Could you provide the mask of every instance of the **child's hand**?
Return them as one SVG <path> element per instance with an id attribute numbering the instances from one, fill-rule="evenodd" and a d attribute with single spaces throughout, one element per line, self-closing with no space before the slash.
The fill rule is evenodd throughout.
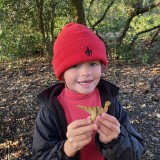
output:
<path id="1" fill-rule="evenodd" d="M 73 157 L 76 153 L 77 151 L 81 149 L 91 141 L 92 137 L 93 131 L 97 129 L 97 125 L 92 123 L 90 119 L 85 119 L 81 120 L 77 120 L 68 125 L 67 129 L 67 133 L 66 135 L 68 139 L 67 140 L 64 145 L 64 151 L 68 157 Z"/>
<path id="2" fill-rule="evenodd" d="M 117 138 L 120 133 L 120 125 L 118 121 L 115 117 L 105 113 L 104 113 L 101 115 L 97 116 L 95 122 L 98 126 L 97 132 L 99 133 L 99 140 L 105 144 L 106 144 L 112 141 L 112 140 Z"/>

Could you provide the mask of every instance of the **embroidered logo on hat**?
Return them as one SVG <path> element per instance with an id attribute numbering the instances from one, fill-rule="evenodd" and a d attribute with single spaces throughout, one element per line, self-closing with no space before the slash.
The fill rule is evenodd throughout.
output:
<path id="1" fill-rule="evenodd" d="M 85 52 L 87 56 L 91 56 L 92 54 L 92 49 L 91 51 L 87 45 L 87 48 Z"/>

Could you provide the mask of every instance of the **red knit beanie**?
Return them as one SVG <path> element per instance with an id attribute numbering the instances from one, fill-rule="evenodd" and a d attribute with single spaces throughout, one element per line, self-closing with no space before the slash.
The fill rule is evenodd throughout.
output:
<path id="1" fill-rule="evenodd" d="M 89 29 L 85 26 L 84 25 L 71 22 L 63 27 L 63 28 L 55 42 L 53 48 L 54 57 L 53 58 L 52 63 L 56 77 L 57 77 L 60 81 L 62 77 L 61 77 L 65 70 L 66 70 L 74 65 L 84 62 L 89 61 L 98 60 L 102 62 L 104 66 L 107 66 L 107 58 L 105 46 L 103 42 Z"/>

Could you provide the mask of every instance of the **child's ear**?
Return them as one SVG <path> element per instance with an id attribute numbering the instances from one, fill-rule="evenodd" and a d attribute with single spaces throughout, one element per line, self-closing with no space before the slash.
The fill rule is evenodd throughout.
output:
<path id="1" fill-rule="evenodd" d="M 105 67 L 101 62 L 101 71 L 102 73 L 105 72 Z"/>
<path id="2" fill-rule="evenodd" d="M 101 78 L 104 78 L 105 76 L 105 68 L 103 64 L 101 66 Z"/>
<path id="3" fill-rule="evenodd" d="M 64 73 L 63 75 L 62 73 L 60 82 L 65 83 Z"/>
<path id="4" fill-rule="evenodd" d="M 105 77 L 105 73 L 101 73 L 101 78 L 104 78 Z"/>

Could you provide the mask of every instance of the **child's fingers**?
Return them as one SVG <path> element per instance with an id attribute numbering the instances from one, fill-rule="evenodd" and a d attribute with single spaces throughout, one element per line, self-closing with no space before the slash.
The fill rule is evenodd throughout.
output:
<path id="1" fill-rule="evenodd" d="M 108 134 L 110 133 L 106 134 L 101 130 L 99 129 L 96 131 L 99 133 L 99 137 L 100 141 L 106 144 L 112 141 L 112 139 L 110 135 Z"/>
<path id="2" fill-rule="evenodd" d="M 108 121 L 109 121 L 119 127 L 120 127 L 120 123 L 118 121 L 115 117 L 105 113 L 104 112 L 101 116 L 102 118 Z"/>
<path id="3" fill-rule="evenodd" d="M 103 133 L 107 135 L 111 135 L 112 138 L 117 137 L 118 134 L 119 136 L 120 130 L 120 125 L 118 121 L 115 117 L 109 115 L 109 116 L 106 114 L 102 114 L 101 116 L 97 116 L 96 120 L 97 122 L 98 127 Z M 112 119 L 110 121 L 108 118 L 108 117 Z"/>
<path id="4" fill-rule="evenodd" d="M 115 117 L 105 113 L 101 114 L 103 115 L 99 115 L 96 117 L 96 121 L 101 123 L 108 127 L 112 130 L 114 130 L 116 128 L 120 128 L 120 124 L 116 118 Z"/>
<path id="5" fill-rule="evenodd" d="M 87 118 L 88 119 L 83 119 L 74 121 L 68 125 L 68 129 L 70 129 L 79 128 L 79 127 L 91 124 L 91 120 Z"/>
<path id="6" fill-rule="evenodd" d="M 68 139 L 71 143 L 75 142 L 79 142 L 84 141 L 91 138 L 93 133 L 93 131 L 89 132 L 88 132 L 84 134 L 80 135 L 78 135 L 74 137 L 68 135 Z"/>
<path id="7" fill-rule="evenodd" d="M 113 131 L 117 133 L 119 133 L 120 127 L 115 125 L 115 124 L 109 121 L 105 120 L 101 119 L 103 120 L 99 120 L 99 122 L 100 122 L 98 127 L 104 131 L 105 133 L 111 131 L 109 132 L 113 132 Z"/>
<path id="8" fill-rule="evenodd" d="M 69 125 L 67 129 L 68 129 L 66 136 L 67 136 L 69 143 L 73 146 L 71 147 L 75 149 L 73 150 L 78 150 L 82 148 L 91 141 L 93 132 L 93 130 L 96 130 L 97 129 L 97 125 L 96 124 L 92 124 L 90 120 L 91 119 L 85 119 L 83 120 L 77 120 L 73 122 Z"/>
<path id="9" fill-rule="evenodd" d="M 98 127 L 98 129 L 102 131 L 103 133 L 108 135 L 112 133 L 112 130 L 103 124 L 100 124 Z"/>
<path id="10" fill-rule="evenodd" d="M 80 141 L 70 140 L 68 139 L 69 142 L 73 149 L 77 151 L 81 149 L 86 145 L 89 143 L 90 143 L 90 142 L 92 138 L 92 136 L 89 136 L 89 137 L 85 139 Z"/>
<path id="11" fill-rule="evenodd" d="M 68 128 L 67 135 L 67 137 L 71 136 L 75 136 L 73 137 L 80 135 L 86 134 L 88 132 L 94 132 L 92 131 L 97 129 L 97 125 L 95 124 L 91 124 L 87 126 L 82 126 L 78 128 Z"/>
<path id="12" fill-rule="evenodd" d="M 89 132 L 93 132 L 93 130 L 96 130 L 98 128 L 96 124 L 92 124 L 90 120 L 88 119 L 85 119 L 81 120 L 77 120 L 73 122 L 68 126 L 67 131 L 67 135 L 66 133 L 67 138 L 74 137 L 82 135 L 84 135 Z"/>

